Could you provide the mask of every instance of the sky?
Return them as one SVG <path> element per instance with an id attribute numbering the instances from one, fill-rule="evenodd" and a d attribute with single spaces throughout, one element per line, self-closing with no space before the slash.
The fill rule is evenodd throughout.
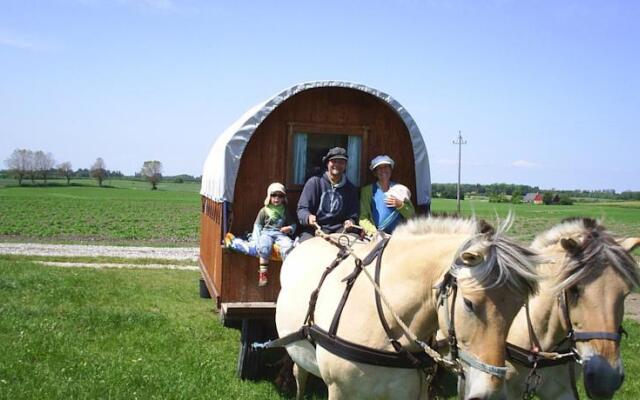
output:
<path id="1" fill-rule="evenodd" d="M 129 174 L 139 171 L 144 160 L 161 160 L 165 175 L 184 174 L 201 175 L 205 158 L 219 134 L 254 105 L 297 83 L 320 80 L 340 80 L 360 83 L 390 94 L 408 110 L 423 134 L 430 160 L 432 183 L 457 182 L 457 147 L 453 142 L 460 130 L 467 143 L 462 148 L 462 182 L 485 184 L 499 182 L 526 184 L 547 189 L 640 190 L 640 1 L 532 1 L 490 0 L 314 1 L 85 0 L 0 0 L 0 160 L 6 160 L 16 147 L 52 152 L 57 162 L 70 161 L 74 168 L 87 168 L 101 156 L 109 169 Z"/>

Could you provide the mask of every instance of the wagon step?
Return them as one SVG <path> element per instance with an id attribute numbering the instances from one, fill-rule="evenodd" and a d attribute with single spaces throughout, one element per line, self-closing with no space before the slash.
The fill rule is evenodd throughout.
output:
<path id="1" fill-rule="evenodd" d="M 228 321 L 238 321 L 246 319 L 268 319 L 273 320 L 275 317 L 276 302 L 230 302 L 228 303 L 222 303 L 219 312 L 220 318 L 223 322 Z"/>

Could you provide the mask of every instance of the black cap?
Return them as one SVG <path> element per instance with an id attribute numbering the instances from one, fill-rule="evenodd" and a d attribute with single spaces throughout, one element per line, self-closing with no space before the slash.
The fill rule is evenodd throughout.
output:
<path id="1" fill-rule="evenodd" d="M 348 160 L 348 158 L 347 153 L 345 149 L 340 147 L 334 147 L 329 150 L 322 160 L 325 165 L 329 160 L 336 159 L 341 159 Z"/>

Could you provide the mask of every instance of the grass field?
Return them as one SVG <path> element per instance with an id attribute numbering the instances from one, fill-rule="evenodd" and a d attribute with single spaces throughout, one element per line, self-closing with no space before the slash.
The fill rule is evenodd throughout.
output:
<path id="1" fill-rule="evenodd" d="M 235 377 L 235 372 L 239 335 L 235 330 L 223 328 L 213 314 L 212 301 L 198 298 L 196 272 L 168 271 L 68 269 L 43 267 L 25 260 L 0 258 L 0 399 L 114 398 L 128 399 L 285 399 L 269 381 L 253 382 L 241 381 Z M 621 345 L 628 378 L 640 374 L 640 325 L 627 320 L 624 325 L 630 335 Z M 616 399 L 637 399 L 640 395 L 640 381 L 627 378 Z"/>
<path id="2" fill-rule="evenodd" d="M 0 258 L 0 399 L 102 398 L 151 399 L 187 398 L 196 399 L 273 399 L 281 397 L 270 382 L 252 383 L 235 379 L 235 367 L 239 337 L 238 331 L 223 328 L 213 314 L 212 301 L 198 298 L 198 272 L 170 271 L 63 269 L 39 266 L 28 262 Z"/>

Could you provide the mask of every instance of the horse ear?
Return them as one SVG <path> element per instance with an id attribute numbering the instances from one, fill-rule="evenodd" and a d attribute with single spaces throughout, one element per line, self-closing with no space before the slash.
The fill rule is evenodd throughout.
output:
<path id="1" fill-rule="evenodd" d="M 460 256 L 461 260 L 462 260 L 464 265 L 470 267 L 476 266 L 481 263 L 482 263 L 484 259 L 483 255 L 477 252 L 473 251 L 464 251 Z"/>
<path id="2" fill-rule="evenodd" d="M 568 252 L 571 254 L 575 254 L 577 253 L 579 249 L 579 245 L 578 244 L 574 239 L 570 238 L 562 238 L 560 242 L 561 242 L 561 246 Z"/>
<path id="3" fill-rule="evenodd" d="M 640 238 L 626 238 L 622 239 L 617 239 L 618 244 L 630 253 L 631 252 L 640 246 Z"/>

